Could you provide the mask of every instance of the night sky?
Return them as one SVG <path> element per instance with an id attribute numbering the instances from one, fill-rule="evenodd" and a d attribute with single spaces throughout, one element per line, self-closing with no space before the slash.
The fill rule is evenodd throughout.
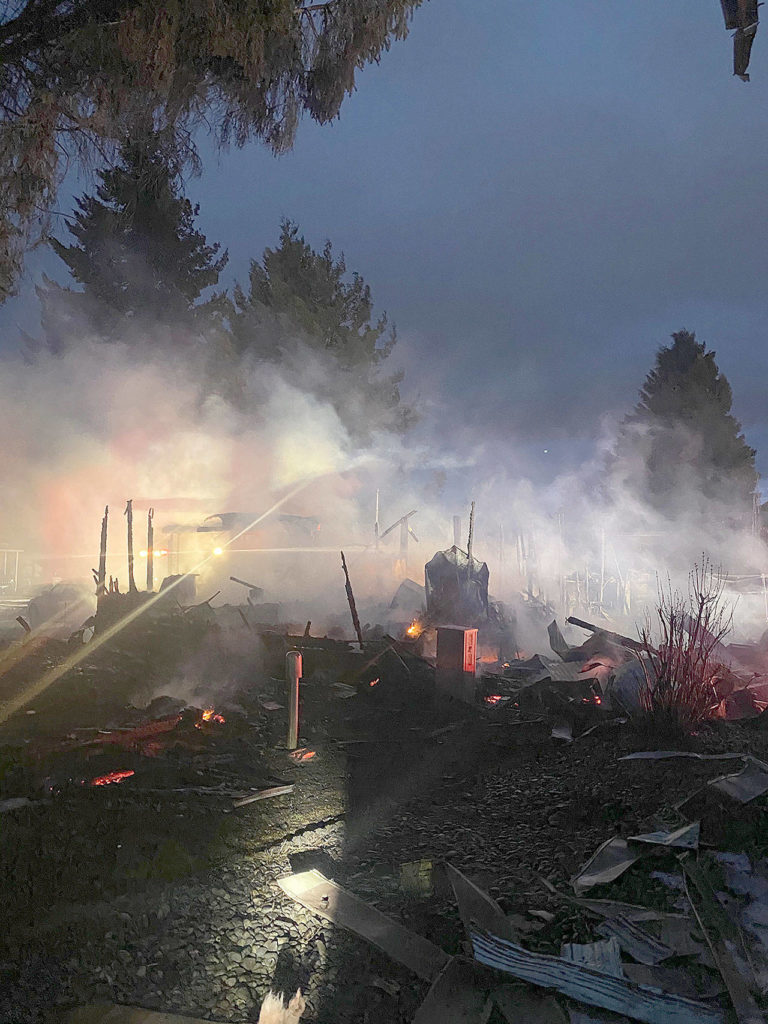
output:
<path id="1" fill-rule="evenodd" d="M 550 0 L 546 3 L 487 0 L 432 0 L 415 13 L 411 35 L 359 76 L 358 87 L 333 125 L 302 124 L 294 151 L 277 159 L 258 143 L 217 156 L 203 137 L 204 175 L 187 183 L 188 196 L 201 206 L 199 226 L 231 253 L 226 283 L 246 277 L 249 259 L 277 240 L 280 218 L 290 216 L 317 247 L 328 237 L 370 284 L 377 303 L 397 324 L 401 340 L 393 359 L 406 368 L 407 390 L 418 395 L 430 429 L 444 440 L 448 423 L 459 446 L 489 434 L 524 453 L 546 476 L 588 456 L 606 414 L 621 414 L 632 405 L 657 348 L 684 326 L 713 348 L 734 389 L 735 408 L 768 479 L 768 347 L 764 340 L 768 315 L 768 22 L 757 33 L 748 85 L 731 76 L 732 47 L 717 0 Z M 55 273 L 55 258 L 34 253 L 20 297 L 0 309 L 3 346 L 14 348 L 18 323 L 34 330 L 37 311 L 31 288 L 43 267 Z"/>

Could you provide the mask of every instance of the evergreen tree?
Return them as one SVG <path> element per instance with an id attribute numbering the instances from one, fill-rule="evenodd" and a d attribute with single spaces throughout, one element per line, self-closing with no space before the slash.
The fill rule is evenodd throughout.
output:
<path id="1" fill-rule="evenodd" d="M 696 341 L 695 334 L 682 330 L 672 335 L 673 344 L 661 348 L 640 392 L 640 399 L 634 411 L 624 419 L 612 461 L 614 480 L 618 477 L 625 486 L 632 486 L 651 507 L 668 517 L 697 511 L 700 515 L 748 522 L 756 486 L 755 450 L 747 445 L 739 423 L 731 413 L 732 389 L 715 362 L 715 353 Z"/>
<path id="2" fill-rule="evenodd" d="M 303 112 L 322 124 L 337 117 L 344 98 L 354 90 L 357 70 L 379 59 L 394 41 L 407 35 L 410 17 L 422 0 L 172 0 L 166 3 L 149 0 L 10 0 L 0 9 L 0 301 L 15 287 L 26 247 L 47 227 L 47 213 L 55 207 L 57 188 L 68 164 L 90 165 L 111 155 L 126 137 L 136 138 L 137 125 L 154 124 L 180 159 L 195 162 L 194 130 L 202 126 L 220 144 L 260 139 L 277 152 L 289 149 Z"/>
<path id="3" fill-rule="evenodd" d="M 279 247 L 265 250 L 261 262 L 251 261 L 248 292 L 236 286 L 231 327 L 234 347 L 242 356 L 286 365 L 304 389 L 331 403 L 355 441 L 367 441 L 373 428 L 402 432 L 416 419 L 412 410 L 402 403 L 400 389 L 403 373 L 386 374 L 381 369 L 396 343 L 396 330 L 389 326 L 386 314 L 374 319 L 371 289 L 357 272 L 348 281 L 344 255 L 335 258 L 329 241 L 320 253 L 313 250 L 290 221 L 282 222 Z"/>
<path id="4" fill-rule="evenodd" d="M 202 292 L 216 285 L 227 260 L 227 253 L 219 254 L 219 244 L 210 245 L 193 224 L 199 210 L 180 194 L 178 175 L 170 168 L 162 153 L 152 146 L 131 143 L 122 149 L 120 165 L 101 173 L 96 195 L 85 195 L 77 201 L 78 210 L 68 228 L 73 240 L 69 246 L 53 238 L 50 243 L 82 290 L 62 287 L 48 279 L 37 289 L 42 305 L 42 320 L 46 344 L 56 352 L 89 330 L 106 341 L 137 336 L 137 330 L 175 342 L 218 325 L 227 310 L 227 301 L 221 293 L 200 302 Z"/>

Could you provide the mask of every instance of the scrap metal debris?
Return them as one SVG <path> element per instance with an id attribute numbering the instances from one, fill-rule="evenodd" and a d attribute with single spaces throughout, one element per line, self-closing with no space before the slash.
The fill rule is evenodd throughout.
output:
<path id="1" fill-rule="evenodd" d="M 659 831 L 629 837 L 628 841 L 635 843 L 644 843 L 654 846 L 685 849 L 698 849 L 700 834 L 700 822 L 696 821 L 671 832 Z"/>
<path id="2" fill-rule="evenodd" d="M 617 916 L 604 921 L 597 929 L 598 933 L 607 937 L 615 939 L 621 948 L 631 956 L 636 961 L 647 966 L 656 966 L 673 956 L 675 951 L 635 923 L 621 916 Z"/>
<path id="3" fill-rule="evenodd" d="M 412 1024 L 444 1024 L 448 1021 L 454 1021 L 461 1024 L 486 1024 L 493 1010 L 493 1000 L 488 985 L 483 986 L 478 983 L 478 970 L 473 962 L 460 957 L 453 957 L 433 983 L 426 998 L 417 1011 Z"/>
<path id="4" fill-rule="evenodd" d="M 563 944 L 560 955 L 563 959 L 584 965 L 600 972 L 619 978 L 626 977 L 621 960 L 621 948 L 616 937 L 612 936 L 605 940 L 584 944 L 571 943 Z"/>
<path id="5" fill-rule="evenodd" d="M 472 940 L 475 957 L 482 964 L 540 987 L 551 989 L 583 1003 L 612 1011 L 649 1024 L 725 1024 L 726 1019 L 723 1011 L 700 1002 L 636 985 L 630 982 L 565 959 L 529 951 L 507 940 L 489 934 L 473 933 Z"/>
<path id="6" fill-rule="evenodd" d="M 613 837 L 602 844 L 572 881 L 573 888 L 579 893 L 595 886 L 613 881 L 621 875 L 641 857 L 647 855 L 651 850 L 640 847 L 632 848 L 624 838 Z"/>
<path id="7" fill-rule="evenodd" d="M 749 803 L 768 792 L 768 765 L 746 754 L 744 768 L 738 773 L 723 776 L 711 781 L 708 785 L 713 789 L 743 804 Z"/>

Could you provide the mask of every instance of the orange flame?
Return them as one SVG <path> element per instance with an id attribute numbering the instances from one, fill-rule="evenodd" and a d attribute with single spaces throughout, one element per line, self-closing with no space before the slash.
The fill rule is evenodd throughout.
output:
<path id="1" fill-rule="evenodd" d="M 214 708 L 203 709 L 201 720 L 200 722 L 196 723 L 196 727 L 200 728 L 203 722 L 213 721 L 223 725 L 226 720 L 221 714 L 216 713 Z"/>
<path id="2" fill-rule="evenodd" d="M 406 634 L 411 637 L 418 637 L 422 631 L 418 620 L 414 620 L 406 630 Z"/>

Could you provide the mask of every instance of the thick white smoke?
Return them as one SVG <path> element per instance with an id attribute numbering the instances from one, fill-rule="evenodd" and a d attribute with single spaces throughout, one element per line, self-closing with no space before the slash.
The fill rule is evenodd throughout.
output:
<path id="1" fill-rule="evenodd" d="M 703 552 L 728 572 L 759 577 L 764 548 L 743 529 L 714 529 L 683 466 L 679 478 L 679 514 L 673 525 L 652 511 L 637 484 L 643 467 L 624 464 L 607 488 L 603 458 L 615 435 L 615 422 L 605 421 L 604 439 L 591 460 L 539 487 L 514 441 L 488 440 L 482 419 L 470 430 L 455 431 L 456 410 L 432 396 L 421 424 L 405 439 L 375 433 L 371 446 L 356 449 L 331 403 L 314 396 L 330 392 L 327 368 L 310 351 L 290 370 L 262 364 L 241 368 L 241 402 L 206 393 L 204 359 L 84 338 L 62 356 L 41 354 L 33 364 L 6 357 L 0 386 L 1 469 L 4 482 L 2 541 L 6 548 L 21 548 L 24 588 L 64 578 L 89 582 L 98 557 L 99 531 L 104 505 L 110 505 L 109 573 L 126 586 L 125 500 L 134 499 L 137 584 L 144 586 L 146 509 L 153 505 L 156 549 L 155 585 L 169 572 L 187 571 L 201 562 L 198 594 L 201 600 L 221 588 L 220 601 L 243 601 L 246 591 L 228 580 L 231 574 L 264 588 L 264 602 L 284 602 L 289 618 L 326 622 L 347 613 L 338 550 L 345 548 L 363 616 L 386 606 L 404 573 L 422 583 L 424 562 L 453 542 L 453 515 L 462 515 L 462 546 L 466 548 L 469 500 L 477 500 L 474 552 L 489 563 L 492 595 L 510 601 L 523 590 L 552 604 L 559 615 L 580 599 L 585 613 L 597 602 L 596 586 L 602 586 L 606 599 L 634 579 L 633 602 L 623 609 L 615 602 L 611 617 L 630 626 L 656 594 L 655 573 L 679 583 Z M 209 557 L 230 535 L 197 532 L 206 516 L 226 512 L 260 515 L 275 510 L 220 556 Z M 377 490 L 380 504 L 380 532 L 414 508 L 404 567 L 399 526 L 375 548 L 374 525 Z M 741 601 L 746 630 L 753 631 L 765 622 L 765 603 L 759 595 Z M 280 517 L 288 515 L 317 520 L 320 529 L 304 536 Z M 576 592 L 578 575 L 592 574 L 592 593 Z"/>

